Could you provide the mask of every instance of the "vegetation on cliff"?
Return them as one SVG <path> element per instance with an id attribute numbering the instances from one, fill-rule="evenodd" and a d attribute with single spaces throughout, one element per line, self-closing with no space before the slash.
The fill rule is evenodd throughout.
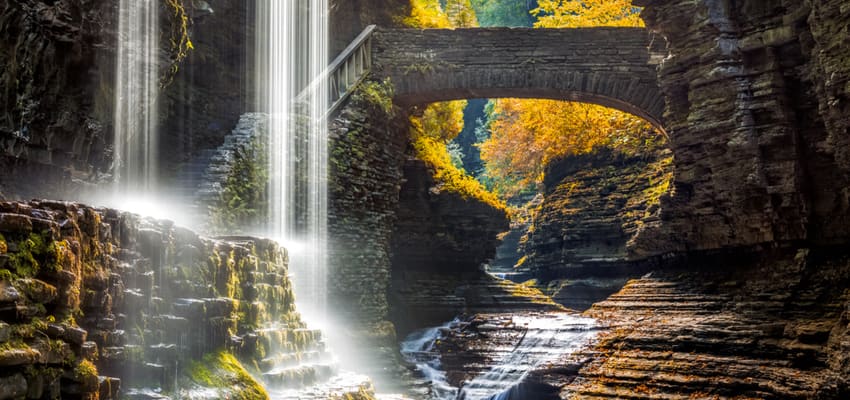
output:
<path id="1" fill-rule="evenodd" d="M 256 381 L 240 362 L 233 355 L 226 351 L 206 354 L 202 360 L 190 361 L 186 376 L 194 384 L 206 388 L 215 388 L 221 391 L 220 395 L 232 400 L 261 400 L 268 399 L 269 395 L 260 383 Z"/>
<path id="2" fill-rule="evenodd" d="M 451 154 L 448 147 L 450 142 L 464 129 L 464 110 L 468 104 L 465 100 L 434 103 L 428 106 L 419 114 L 411 117 L 411 140 L 416 157 L 426 162 L 434 171 L 435 180 L 439 183 L 440 190 L 445 190 L 459 194 L 465 198 L 474 198 L 484 202 L 498 209 L 505 209 L 504 203 L 462 168 L 457 157 Z M 423 28 L 450 28 L 479 26 L 470 0 L 447 0 L 444 8 L 438 0 L 411 0 L 411 14 L 404 21 L 408 26 Z"/>
<path id="3" fill-rule="evenodd" d="M 480 179 L 504 198 L 511 198 L 524 191 L 538 191 L 543 181 L 545 168 L 551 160 L 571 155 L 585 154 L 598 147 L 613 148 L 628 154 L 644 151 L 663 140 L 646 121 L 629 114 L 593 104 L 533 99 L 499 99 L 489 108 L 488 119 L 483 125 L 490 135 L 480 144 L 481 158 L 485 166 L 485 173 Z M 640 8 L 632 6 L 630 0 L 605 0 L 579 1 L 541 0 L 531 12 L 537 19 L 533 26 L 540 28 L 569 28 L 603 26 L 644 26 L 639 14 Z"/>
<path id="4" fill-rule="evenodd" d="M 215 232 L 232 234 L 241 232 L 247 227 L 255 227 L 262 224 L 267 214 L 268 168 L 268 154 L 264 140 L 259 136 L 253 138 L 250 143 L 237 149 L 234 154 L 232 163 L 227 175 L 216 206 L 211 209 L 211 229 Z"/>
<path id="5" fill-rule="evenodd" d="M 496 101 L 489 118 L 490 137 L 479 146 L 486 169 L 486 178 L 492 189 L 506 197 L 513 197 L 528 188 L 536 191 L 543 182 L 546 166 L 553 160 L 567 156 L 585 154 L 599 147 L 607 147 L 629 154 L 645 152 L 664 142 L 664 138 L 656 132 L 647 122 L 622 112 L 595 105 L 548 100 L 501 99 Z"/>

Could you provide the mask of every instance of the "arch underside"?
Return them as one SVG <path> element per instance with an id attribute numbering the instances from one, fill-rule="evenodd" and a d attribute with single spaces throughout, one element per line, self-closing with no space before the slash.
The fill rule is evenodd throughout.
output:
<path id="1" fill-rule="evenodd" d="M 455 73 L 411 74 L 395 78 L 393 82 L 395 86 L 395 101 L 402 106 L 412 106 L 444 101 L 478 98 L 518 98 L 563 100 L 595 104 L 619 110 L 643 118 L 664 133 L 663 113 L 665 105 L 663 97 L 655 82 L 654 77 L 644 79 L 638 78 L 634 75 L 612 74 L 600 72 L 590 74 L 565 72 L 543 73 L 532 71 L 513 71 L 495 74 L 491 71 L 459 71 Z"/>

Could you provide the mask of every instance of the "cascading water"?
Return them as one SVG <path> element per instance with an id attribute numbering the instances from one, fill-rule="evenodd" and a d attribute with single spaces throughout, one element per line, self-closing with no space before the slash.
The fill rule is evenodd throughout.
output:
<path id="1" fill-rule="evenodd" d="M 269 223 L 268 234 L 282 242 L 290 250 L 291 264 L 299 298 L 299 307 L 305 315 L 320 318 L 324 315 L 327 293 L 326 251 L 327 211 L 327 125 L 324 117 L 328 107 L 328 83 L 323 79 L 318 79 L 328 64 L 327 14 L 328 10 L 327 0 L 297 0 L 293 1 L 263 0 L 257 6 L 256 64 L 258 107 L 270 117 L 268 142 L 270 177 L 268 207 Z"/>
<path id="2" fill-rule="evenodd" d="M 324 72 L 328 65 L 328 0 L 261 0 L 256 5 L 257 32 L 255 47 L 256 103 L 259 110 L 269 116 L 268 135 L 269 182 L 267 235 L 278 240 L 289 250 L 290 262 L 298 309 L 312 327 L 327 328 L 326 302 L 327 296 L 327 207 L 328 139 L 326 115 L 329 107 L 327 76 Z M 328 398 L 330 393 L 339 393 L 359 386 L 368 380 L 365 376 L 338 371 L 336 359 L 329 352 L 322 352 L 320 357 L 304 360 L 297 368 L 315 371 L 320 378 L 309 388 L 292 388 L 271 384 L 270 393 L 274 399 Z M 278 365 L 266 375 L 278 374 L 292 366 Z"/>
<path id="3" fill-rule="evenodd" d="M 492 399 L 499 400 L 509 398 L 509 390 L 522 382 L 530 372 L 547 363 L 553 362 L 576 351 L 594 337 L 596 324 L 592 319 L 564 313 L 511 316 L 512 324 L 516 327 L 522 328 L 524 332 L 519 342 L 509 348 L 494 348 L 495 351 L 506 355 L 486 372 L 463 384 L 461 388 L 451 387 L 446 378 L 446 372 L 441 369 L 439 354 L 435 347 L 436 342 L 444 338 L 447 330 L 457 328 L 457 321 L 435 328 L 431 328 L 415 332 L 407 337 L 402 343 L 402 353 L 406 360 L 416 365 L 418 369 L 429 382 L 430 398 L 438 400 L 473 400 Z"/>
<path id="4" fill-rule="evenodd" d="M 115 196 L 127 198 L 151 193 L 157 190 L 157 115 L 156 102 L 159 91 L 159 8 L 161 3 L 157 0 L 121 0 L 119 7 L 119 35 L 116 65 L 114 127 L 114 167 Z"/>

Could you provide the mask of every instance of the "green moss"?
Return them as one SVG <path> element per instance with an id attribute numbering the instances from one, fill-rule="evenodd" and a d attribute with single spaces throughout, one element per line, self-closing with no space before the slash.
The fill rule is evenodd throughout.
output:
<path id="1" fill-rule="evenodd" d="M 393 115 L 393 108 L 394 86 L 389 78 L 382 81 L 369 80 L 361 84 L 353 95 L 356 100 L 363 101 L 375 107 L 388 115 Z"/>
<path id="2" fill-rule="evenodd" d="M 235 400 L 262 400 L 270 398 L 265 390 L 250 374 L 235 356 L 225 351 L 207 354 L 199 361 L 194 361 L 189 364 L 186 373 L 187 377 L 194 383 L 204 387 L 225 389 L 230 391 L 228 398 Z"/>
<path id="3" fill-rule="evenodd" d="M 98 374 L 97 368 L 94 365 L 94 364 L 87 360 L 83 360 L 78 363 L 74 369 L 74 374 L 75 378 L 79 381 L 83 381 L 86 379 L 96 378 Z"/>
<path id="4" fill-rule="evenodd" d="M 27 345 L 24 341 L 19 338 L 14 339 L 4 343 L 0 343 L 0 352 L 3 352 L 13 350 L 31 350 L 30 346 Z"/>
<path id="5" fill-rule="evenodd" d="M 29 278 L 37 276 L 39 272 L 43 269 L 51 271 L 57 271 L 61 269 L 60 263 L 61 257 L 57 243 L 51 240 L 49 231 L 41 234 L 32 233 L 18 243 L 18 250 L 10 254 L 9 264 L 7 267 L 14 275 L 8 278 L 14 277 L 23 278 Z"/>
<path id="6" fill-rule="evenodd" d="M 238 148 L 235 152 L 231 168 L 226 177 L 217 204 L 211 209 L 211 225 L 214 232 L 232 234 L 241 232 L 247 227 L 262 225 L 267 218 L 267 200 L 269 170 L 268 165 L 267 144 L 259 134 L 246 147 Z"/>
<path id="7" fill-rule="evenodd" d="M 336 395 L 331 395 L 330 400 L 372 400 L 376 399 L 373 391 L 361 386 L 357 392 L 347 393 Z"/>

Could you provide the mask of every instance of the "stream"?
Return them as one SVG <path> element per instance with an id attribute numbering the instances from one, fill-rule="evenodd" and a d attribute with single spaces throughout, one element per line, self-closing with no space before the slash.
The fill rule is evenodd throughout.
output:
<path id="1" fill-rule="evenodd" d="M 520 331 L 519 341 L 495 341 L 489 351 L 500 356 L 494 359 L 488 370 L 462 383 L 459 388 L 450 384 L 441 359 L 439 344 L 449 333 L 463 328 L 463 323 L 457 319 L 443 325 L 413 332 L 405 338 L 401 345 L 401 352 L 405 359 L 414 365 L 427 383 L 429 400 L 508 400 L 510 389 L 522 382 L 530 372 L 551 363 L 580 349 L 596 336 L 598 326 L 596 320 L 569 313 L 540 313 L 536 314 L 508 316 L 507 328 Z M 478 330 L 499 331 L 500 326 L 485 326 L 478 326 Z"/>

